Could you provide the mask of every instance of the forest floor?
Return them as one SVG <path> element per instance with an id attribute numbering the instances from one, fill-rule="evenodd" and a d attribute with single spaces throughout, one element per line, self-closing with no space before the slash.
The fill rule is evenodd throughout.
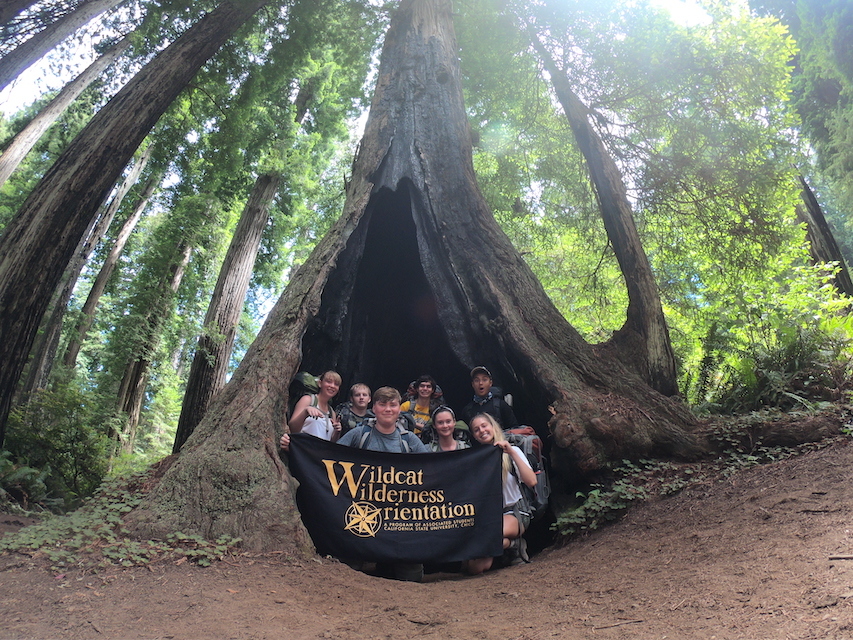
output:
<path id="1" fill-rule="evenodd" d="M 729 640 L 796 639 L 853 640 L 853 441 L 847 438 L 797 457 L 736 472 L 687 489 L 674 496 L 635 506 L 620 521 L 560 547 L 537 553 L 530 564 L 494 570 L 476 578 L 444 573 L 428 574 L 424 583 L 403 583 L 366 575 L 330 559 L 298 560 L 274 553 L 235 556 L 206 567 L 170 562 L 133 568 L 55 574 L 25 555 L 0 555 L 0 638 L 9 639 L 157 639 L 442 638 L 519 640 L 630 639 Z M 3 516 L 7 529 L 20 526 L 13 516 Z"/>

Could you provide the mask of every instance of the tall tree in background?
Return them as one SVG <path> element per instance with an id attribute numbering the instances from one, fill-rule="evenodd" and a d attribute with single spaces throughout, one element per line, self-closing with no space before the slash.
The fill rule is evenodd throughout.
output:
<path id="1" fill-rule="evenodd" d="M 101 75 L 130 45 L 131 38 L 129 34 L 114 44 L 60 91 L 30 122 L 23 130 L 19 132 L 5 148 L 0 156 L 0 188 L 2 186 L 24 157 L 33 147 L 42 135 L 58 118 L 73 101 Z"/>
<path id="2" fill-rule="evenodd" d="M 148 178 L 138 197 L 135 201 L 130 214 L 126 219 L 117 233 L 108 253 L 91 287 L 81 310 L 79 319 L 70 337 L 62 360 L 64 365 L 69 368 L 75 366 L 80 349 L 94 321 L 96 309 L 109 281 L 117 266 L 120 257 L 133 231 L 141 218 L 149 200 L 162 180 L 162 173 L 156 173 Z"/>
<path id="3" fill-rule="evenodd" d="M 282 176 L 277 173 L 268 173 L 258 177 L 236 228 L 218 279 L 204 322 L 204 332 L 200 338 L 191 367 L 172 452 L 177 453 L 202 419 L 213 396 L 223 387 L 239 320 L 263 232 L 269 217 L 269 210 Z"/>
<path id="4" fill-rule="evenodd" d="M 0 324 L 2 345 L 0 352 L 0 443 L 4 434 L 12 393 L 22 370 L 39 322 L 49 301 L 49 292 L 53 290 L 97 209 L 123 168 L 156 121 L 209 57 L 249 19 L 267 0 L 225 1 L 199 21 L 140 71 L 92 120 L 51 168 L 0 238 L 0 304 L 4 311 Z"/>
<path id="5" fill-rule="evenodd" d="M 4 89 L 24 71 L 58 45 L 64 40 L 97 16 L 121 4 L 124 0 L 83 0 L 77 7 L 20 44 L 13 50 L 0 59 L 0 90 Z"/>
<path id="6" fill-rule="evenodd" d="M 97 246 L 106 234 L 126 195 L 137 181 L 147 165 L 150 154 L 150 146 L 140 156 L 130 169 L 109 203 L 103 209 L 93 222 L 93 226 L 81 243 L 71 260 L 54 295 L 48 312 L 45 316 L 37 339 L 30 355 L 29 371 L 19 393 L 20 398 L 27 399 L 34 390 L 46 387 L 55 360 L 63 322 L 68 304 L 81 272 Z"/>
<path id="7" fill-rule="evenodd" d="M 815 194 L 804 177 L 800 176 L 803 205 L 797 207 L 798 219 L 806 225 L 811 254 L 816 263 L 824 264 L 831 263 L 837 265 L 837 271 L 833 276 L 833 281 L 838 289 L 844 294 L 853 297 L 853 280 L 850 275 L 849 270 L 837 242 Z"/>
<path id="8" fill-rule="evenodd" d="M 589 119 L 594 115 L 573 90 L 567 76 L 556 64 L 548 51 L 534 36 L 534 46 L 541 56 L 553 82 L 556 94 L 573 131 L 579 147 L 587 162 L 607 234 L 614 251 L 627 287 L 629 301 L 626 323 L 612 338 L 619 352 L 633 354 L 627 360 L 652 388 L 668 396 L 678 394 L 675 358 L 654 275 L 639 236 L 621 173 Z"/>

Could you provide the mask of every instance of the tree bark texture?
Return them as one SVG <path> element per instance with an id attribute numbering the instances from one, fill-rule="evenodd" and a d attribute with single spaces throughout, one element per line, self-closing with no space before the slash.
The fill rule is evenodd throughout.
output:
<path id="1" fill-rule="evenodd" d="M 35 4 L 37 0 L 4 0 L 4 2 L 0 3 L 0 25 L 3 25 L 7 23 L 19 14 L 25 9 Z"/>
<path id="2" fill-rule="evenodd" d="M 224 385 L 228 366 L 240 318 L 263 233 L 269 218 L 269 210 L 281 180 L 280 174 L 269 173 L 258 177 L 238 223 L 221 269 L 204 322 L 204 332 L 200 337 L 189 375 L 172 453 L 177 453 L 203 417 L 212 398 Z"/>
<path id="3" fill-rule="evenodd" d="M 123 0 L 86 0 L 75 9 L 54 22 L 24 42 L 0 60 L 0 92 L 22 73 L 68 37 L 84 26 L 95 17 L 119 5 Z"/>
<path id="4" fill-rule="evenodd" d="M 73 101 L 103 73 L 129 46 L 132 37 L 128 35 L 118 42 L 86 68 L 83 72 L 65 86 L 56 97 L 47 104 L 13 139 L 0 155 L 0 188 L 4 184 L 20 163 L 45 132 L 62 114 Z"/>
<path id="5" fill-rule="evenodd" d="M 608 152 L 603 141 L 589 121 L 589 111 L 572 89 L 566 74 L 559 68 L 545 48 L 534 37 L 534 44 L 550 74 L 555 91 L 589 169 L 607 235 L 616 257 L 626 284 L 629 300 L 626 322 L 611 340 L 623 355 L 623 361 L 637 371 L 651 387 L 669 397 L 678 393 L 676 361 L 653 272 L 642 245 L 634 220 L 626 189 L 618 167 Z"/>
<path id="6" fill-rule="evenodd" d="M 817 263 L 836 263 L 840 270 L 834 275 L 833 282 L 839 291 L 849 296 L 853 296 L 853 283 L 846 262 L 836 241 L 831 228 L 813 191 L 804 178 L 800 175 L 801 195 L 804 205 L 796 208 L 798 219 L 806 224 L 807 236 L 809 242 L 812 259 Z"/>
<path id="7" fill-rule="evenodd" d="M 527 265 L 494 220 L 477 188 L 471 156 L 471 138 L 462 98 L 450 0 L 402 0 L 387 34 L 371 109 L 347 189 L 343 214 L 295 274 L 239 367 L 146 503 L 130 516 L 140 535 L 158 535 L 171 530 L 194 530 L 209 535 L 239 535 L 250 549 L 294 548 L 302 529 L 287 491 L 293 483 L 277 453 L 277 439 L 285 424 L 289 380 L 301 368 L 318 373 L 331 367 L 342 373 L 345 388 L 355 382 L 403 387 L 424 371 L 432 372 L 455 407 L 470 399 L 470 368 L 482 364 L 489 367 L 498 382 L 514 392 L 518 416 L 547 436 L 548 405 L 554 405 L 552 461 L 559 467 L 563 490 L 574 474 L 595 472 L 610 458 L 658 453 L 692 455 L 700 449 L 688 430 L 694 422 L 685 408 L 656 392 L 612 358 L 600 357 L 560 315 Z"/>
<path id="8" fill-rule="evenodd" d="M 107 284 L 117 265 L 120 257 L 129 238 L 141 218 L 147 204 L 155 189 L 159 185 L 162 175 L 158 174 L 149 178 L 131 213 L 123 224 L 88 294 L 80 314 L 80 318 L 69 340 L 63 359 L 64 367 L 74 367 L 82 344 L 94 321 L 96 309 Z"/>
<path id="9" fill-rule="evenodd" d="M 101 203 L 136 149 L 161 115 L 201 67 L 221 46 L 266 0 L 224 1 L 145 66 L 112 100 L 99 111 L 51 167 L 7 227 L 0 243 L 0 347 L 0 444 L 4 435 L 11 394 L 19 377 L 37 327 L 48 301 L 76 247 Z"/>

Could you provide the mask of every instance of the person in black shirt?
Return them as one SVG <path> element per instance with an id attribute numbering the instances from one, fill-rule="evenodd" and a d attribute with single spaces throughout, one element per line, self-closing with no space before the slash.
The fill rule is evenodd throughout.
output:
<path id="1" fill-rule="evenodd" d="M 471 403 L 465 406 L 462 412 L 462 419 L 469 425 L 474 416 L 480 413 L 487 413 L 497 420 L 502 429 L 506 430 L 518 427 L 518 422 L 510 405 L 506 403 L 497 390 L 493 393 L 493 382 L 491 374 L 485 366 L 476 366 L 471 372 L 472 386 L 474 390 L 474 397 Z"/>

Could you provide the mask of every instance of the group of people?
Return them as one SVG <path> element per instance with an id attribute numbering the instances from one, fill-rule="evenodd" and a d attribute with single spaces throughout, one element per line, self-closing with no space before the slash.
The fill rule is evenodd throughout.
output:
<path id="1" fill-rule="evenodd" d="M 530 522 L 530 514 L 523 509 L 520 482 L 532 488 L 537 484 L 537 477 L 524 453 L 507 441 L 503 430 L 517 427 L 518 423 L 511 407 L 493 387 L 492 375 L 486 367 L 478 366 L 471 370 L 471 382 L 474 393 L 472 401 L 463 408 L 459 420 L 453 409 L 441 402 L 442 395 L 434 379 L 427 375 L 421 376 L 409 387 L 415 398 L 403 402 L 400 392 L 392 387 L 382 387 L 373 393 L 371 410 L 371 392 L 367 384 L 357 383 L 350 388 L 349 400 L 333 409 L 330 403 L 339 391 L 342 380 L 338 373 L 328 370 L 319 379 L 319 391 L 315 394 L 306 394 L 298 400 L 288 421 L 290 433 L 308 433 L 339 444 L 375 451 L 398 453 L 418 453 L 450 451 L 468 448 L 472 444 L 498 446 L 502 451 L 503 525 L 503 549 L 525 557 L 525 543 L 522 536 Z M 478 558 L 465 561 L 463 568 L 468 574 L 479 574 L 491 568 L 495 558 Z M 418 576 L 418 570 L 407 566 L 395 577 Z M 284 433 L 279 444 L 286 451 L 290 445 L 290 434 Z M 408 419 L 400 419 L 403 413 L 408 414 Z"/>

